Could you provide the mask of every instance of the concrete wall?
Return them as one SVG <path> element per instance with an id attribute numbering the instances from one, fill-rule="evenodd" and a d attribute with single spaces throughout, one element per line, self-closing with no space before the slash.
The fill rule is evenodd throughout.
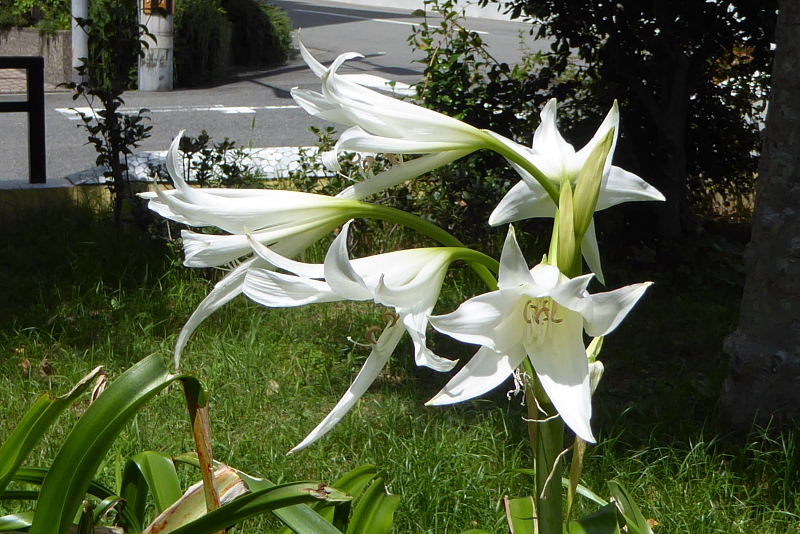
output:
<path id="1" fill-rule="evenodd" d="M 58 31 L 54 34 L 49 34 L 34 28 L 10 28 L 0 30 L 0 56 L 43 56 L 45 60 L 45 83 L 55 85 L 65 82 L 71 81 L 71 34 L 69 30 Z"/>

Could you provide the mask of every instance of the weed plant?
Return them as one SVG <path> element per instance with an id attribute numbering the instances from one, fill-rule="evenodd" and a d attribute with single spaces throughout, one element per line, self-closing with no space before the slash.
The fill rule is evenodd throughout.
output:
<path id="1" fill-rule="evenodd" d="M 512 419 L 523 415 L 518 398 L 505 396 L 511 385 L 498 389 L 491 397 L 448 408 L 427 408 L 422 405 L 445 382 L 445 376 L 412 366 L 410 342 L 400 346 L 393 361 L 353 411 L 323 441 L 293 456 L 284 455 L 332 408 L 369 352 L 347 338 L 365 342 L 367 325 L 384 323 L 383 311 L 365 303 L 339 303 L 284 310 L 266 310 L 240 297 L 202 324 L 184 356 L 183 368 L 197 373 L 213 395 L 211 410 L 215 456 L 248 472 L 261 473 L 275 480 L 332 479 L 361 463 L 375 463 L 386 471 L 389 490 L 404 497 L 394 526 L 397 533 L 453 533 L 476 527 L 496 532 L 506 531 L 500 499 L 531 491 L 509 469 L 530 467 L 529 448 Z M 606 374 L 596 399 L 599 442 L 586 460 L 585 483 L 598 490 L 610 472 L 637 496 L 646 516 L 659 522 L 656 533 L 779 533 L 800 531 L 800 509 L 797 441 L 793 434 L 756 433 L 748 439 L 724 437 L 715 425 L 715 402 L 725 368 L 720 347 L 735 318 L 737 291 L 723 291 L 700 281 L 675 287 L 656 285 L 639 311 L 606 343 Z M 112 378 L 146 355 L 159 352 L 169 359 L 179 328 L 219 276 L 217 272 L 182 269 L 177 246 L 138 231 L 114 229 L 108 217 L 73 208 L 6 222 L 0 262 L 0 436 L 5 436 L 37 394 L 46 389 L 62 392 L 95 365 L 104 364 Z M 104 463 L 103 474 L 112 485 L 118 458 L 147 448 L 177 455 L 191 449 L 191 439 L 180 395 L 162 395 L 135 419 Z M 77 413 L 67 412 L 30 462 L 46 465 Z M 475 281 L 457 274 L 449 277 L 440 307 L 446 308 L 479 288 Z M 279 525 L 266 517 L 239 525 L 237 532 L 275 531 Z M 439 353 L 464 359 L 468 356 L 439 336 L 435 348 Z M 307 261 L 320 261 L 324 247 L 307 252 Z M 378 243 L 385 237 L 374 233 L 369 240 Z"/>

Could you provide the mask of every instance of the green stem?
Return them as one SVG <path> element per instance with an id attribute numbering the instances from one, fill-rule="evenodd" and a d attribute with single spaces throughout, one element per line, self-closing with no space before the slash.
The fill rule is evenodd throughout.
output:
<path id="1" fill-rule="evenodd" d="M 539 182 L 557 206 L 559 202 L 559 192 L 556 185 L 549 179 L 530 161 L 518 152 L 492 135 L 487 134 L 487 144 L 490 149 L 496 152 L 512 162 L 517 164 L 525 170 Z"/>
<path id="2" fill-rule="evenodd" d="M 393 222 L 403 225 L 431 238 L 443 245 L 449 247 L 467 248 L 460 240 L 442 228 L 418 216 L 395 208 L 363 202 L 359 202 L 359 209 L 350 217 L 362 217 Z M 470 266 L 487 286 L 491 289 L 497 289 L 497 280 L 490 270 L 491 267 L 496 273 L 499 269 L 499 264 L 493 259 L 474 250 L 475 254 L 460 259 L 466 260 Z"/>
<path id="3" fill-rule="evenodd" d="M 561 482 L 563 468 L 560 456 L 563 450 L 564 430 L 563 420 L 559 417 L 549 418 L 557 412 L 539 383 L 530 361 L 526 358 L 523 363 L 524 371 L 531 377 L 525 387 L 526 404 L 528 411 L 528 431 L 534 459 L 535 473 L 535 494 L 537 530 L 538 534 L 563 534 L 563 520 Z"/>

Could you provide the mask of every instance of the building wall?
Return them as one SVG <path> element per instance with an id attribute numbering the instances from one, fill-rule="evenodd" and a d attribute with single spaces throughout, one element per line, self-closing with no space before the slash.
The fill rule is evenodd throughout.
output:
<path id="1" fill-rule="evenodd" d="M 71 34 L 69 30 L 58 31 L 53 35 L 34 28 L 8 28 L 0 30 L 0 56 L 43 56 L 45 60 L 45 83 L 55 85 L 71 80 Z"/>

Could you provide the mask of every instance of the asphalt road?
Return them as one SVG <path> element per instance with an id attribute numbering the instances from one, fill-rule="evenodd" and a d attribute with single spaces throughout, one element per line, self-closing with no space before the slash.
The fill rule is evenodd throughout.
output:
<path id="1" fill-rule="evenodd" d="M 182 89 L 162 93 L 133 91 L 124 94 L 127 109 L 150 108 L 151 137 L 143 142 L 138 150 L 164 150 L 177 132 L 183 129 L 195 137 L 204 128 L 216 141 L 227 137 L 242 144 L 257 147 L 310 145 L 317 139 L 307 130 L 310 125 L 324 125 L 320 121 L 309 116 L 294 104 L 288 91 L 295 86 L 318 88 L 319 82 L 297 55 L 285 65 L 271 69 L 236 73 L 222 84 L 202 88 Z M 413 83 L 420 79 L 422 68 L 406 41 L 414 25 L 421 20 L 407 11 L 354 7 L 323 1 L 278 0 L 274 2 L 288 10 L 296 28 L 301 28 L 302 39 L 320 61 L 327 64 L 342 52 L 357 51 L 365 55 L 363 59 L 347 62 L 347 70 L 375 73 L 392 79 Z M 91 146 L 86 145 L 86 133 L 78 127 L 77 117 L 69 108 L 86 106 L 85 101 L 73 101 L 70 93 L 59 92 L 46 94 L 46 124 L 48 181 L 54 182 L 67 175 L 93 167 L 96 154 Z M 0 151 L 3 155 L 0 171 L 0 180 L 27 179 L 27 119 L 24 113 L 0 113 Z M 521 38 L 529 49 L 545 48 L 545 44 L 533 41 L 527 34 L 528 26 L 512 22 L 482 19 L 467 19 L 467 27 L 480 32 L 497 60 L 512 62 L 521 57 Z M 19 99 L 1 94 L 0 100 Z"/>

